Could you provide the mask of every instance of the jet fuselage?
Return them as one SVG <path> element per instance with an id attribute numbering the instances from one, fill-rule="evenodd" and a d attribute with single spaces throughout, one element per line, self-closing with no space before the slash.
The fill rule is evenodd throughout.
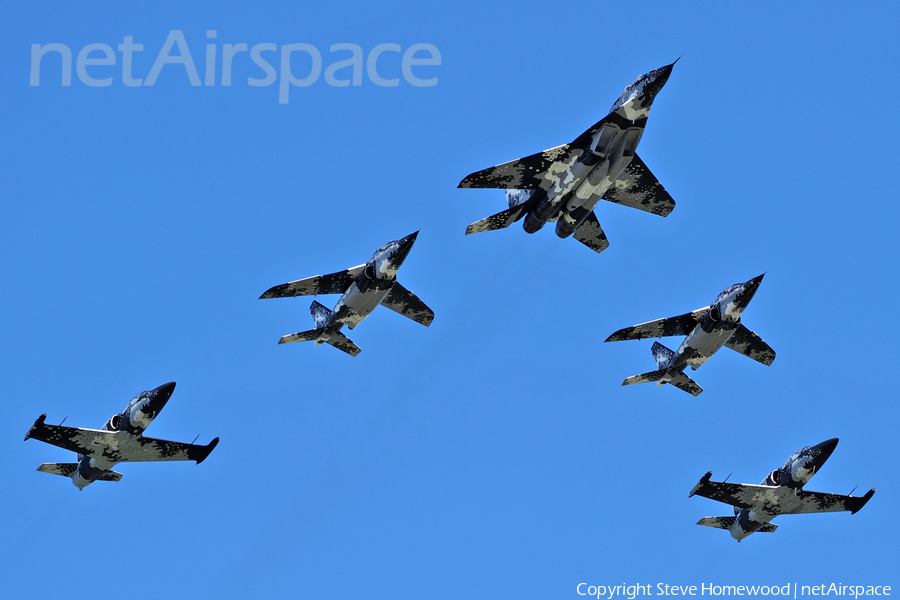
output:
<path id="1" fill-rule="evenodd" d="M 517 196 L 506 194 L 511 207 L 530 200 L 531 206 L 526 215 L 523 227 L 527 233 L 535 233 L 548 222 L 557 221 L 556 232 L 561 239 L 570 236 L 586 219 L 606 191 L 630 164 L 643 133 L 653 100 L 670 75 L 674 63 L 641 76 L 625 89 L 623 93 L 613 105 L 602 127 L 590 137 L 581 154 L 557 172 L 548 173 L 548 179 L 555 183 L 549 190 L 528 190 Z"/>
<path id="2" fill-rule="evenodd" d="M 145 437 L 143 433 L 170 399 L 176 384 L 171 382 L 140 394 L 131 400 L 122 412 L 114 415 L 99 429 L 94 429 L 46 424 L 47 413 L 42 414 L 29 429 L 24 439 L 35 439 L 76 453 L 79 461 L 72 463 L 43 463 L 38 467 L 38 471 L 70 478 L 80 490 L 97 480 L 117 482 L 122 478 L 122 474 L 111 470 L 116 464 L 124 462 L 177 461 L 193 460 L 198 464 L 204 461 L 218 444 L 220 438 L 215 438 L 205 446 Z"/>
<path id="3" fill-rule="evenodd" d="M 377 308 L 396 282 L 396 275 L 416 240 L 418 231 L 399 240 L 388 242 L 376 251 L 356 279 L 339 299 L 331 314 L 314 315 L 317 327 L 325 329 L 315 341 L 317 346 L 328 341 L 346 324 L 351 331 Z"/>
<path id="4" fill-rule="evenodd" d="M 689 365 L 694 371 L 701 366 L 719 350 L 724 346 L 740 324 L 740 318 L 759 286 L 764 276 L 764 274 L 743 283 L 734 285 L 723 291 L 709 308 L 702 321 L 688 334 L 680 345 L 667 369 L 670 374 L 660 379 L 658 385 L 666 384 L 675 373 L 681 372 Z"/>
<path id="5" fill-rule="evenodd" d="M 141 435 L 157 416 L 168 401 L 175 388 L 175 382 L 170 382 L 152 390 L 143 392 L 132 399 L 121 413 L 114 415 L 102 426 L 101 430 L 113 432 L 124 440 Z M 78 467 L 72 478 L 74 485 L 81 489 L 107 475 L 118 462 L 109 460 L 102 455 L 94 457 L 78 454 Z"/>
<path id="6" fill-rule="evenodd" d="M 780 468 L 773 471 L 762 481 L 760 485 L 775 486 L 778 500 L 773 505 L 773 512 L 752 511 L 734 506 L 735 518 L 734 522 L 728 529 L 730 535 L 738 541 L 758 531 L 779 514 L 791 513 L 805 501 L 794 492 L 802 488 L 821 467 L 833 452 L 838 442 L 836 437 L 814 446 L 807 446 L 792 454 Z"/>

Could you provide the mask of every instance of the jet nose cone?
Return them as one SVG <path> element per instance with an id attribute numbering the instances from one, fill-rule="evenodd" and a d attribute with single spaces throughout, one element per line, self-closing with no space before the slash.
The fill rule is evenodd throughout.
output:
<path id="1" fill-rule="evenodd" d="M 765 273 L 746 282 L 742 285 L 742 289 L 737 299 L 737 304 L 744 310 L 752 299 L 765 275 Z"/>
<path id="2" fill-rule="evenodd" d="M 810 457 L 809 463 L 806 466 L 807 469 L 811 469 L 813 473 L 817 472 L 827 460 L 834 450 L 838 442 L 838 438 L 833 438 L 814 446 L 810 447 L 807 452 Z"/>
<path id="3" fill-rule="evenodd" d="M 660 75 L 666 79 L 670 76 L 674 66 L 677 63 L 678 59 L 672 63 L 662 67 L 656 70 Z"/>
<path id="4" fill-rule="evenodd" d="M 655 82 L 657 87 L 657 91 L 665 84 L 670 76 L 674 66 L 680 59 L 680 58 L 668 65 L 658 68 L 651 73 L 656 77 Z"/>
<path id="5" fill-rule="evenodd" d="M 157 412 L 163 408 L 173 393 L 176 385 L 175 381 L 161 385 L 147 393 L 152 397 L 148 407 L 155 412 Z"/>
<path id="6" fill-rule="evenodd" d="M 813 446 L 813 449 L 817 451 L 817 456 L 820 460 L 820 463 L 825 461 L 832 454 L 838 443 L 839 439 L 837 438 L 833 438 Z"/>
<path id="7" fill-rule="evenodd" d="M 764 273 L 754 278 L 753 278 L 745 283 L 746 286 L 752 286 L 755 290 L 762 281 L 766 273 Z"/>
<path id="8" fill-rule="evenodd" d="M 416 231 L 406 236 L 399 241 L 399 244 L 402 246 L 407 244 L 411 247 L 417 238 L 419 231 Z"/>
<path id="9" fill-rule="evenodd" d="M 176 382 L 169 382 L 158 387 L 151 391 L 158 396 L 164 395 L 168 399 L 172 394 L 176 386 Z"/>
<path id="10" fill-rule="evenodd" d="M 653 70 L 645 76 L 647 84 L 641 95 L 642 103 L 644 107 L 650 106 L 659 92 L 666 83 L 671 74 L 674 63 Z"/>
<path id="11" fill-rule="evenodd" d="M 404 237 L 397 242 L 398 246 L 396 251 L 391 255 L 391 262 L 399 267 L 403 262 L 409 253 L 417 238 L 419 231 L 413 233 Z"/>

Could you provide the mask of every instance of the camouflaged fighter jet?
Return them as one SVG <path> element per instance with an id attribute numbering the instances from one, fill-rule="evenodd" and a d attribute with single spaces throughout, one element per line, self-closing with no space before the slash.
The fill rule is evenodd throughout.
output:
<path id="1" fill-rule="evenodd" d="M 768 366 L 775 360 L 775 353 L 759 336 L 741 324 L 741 315 L 753 297 L 765 274 L 743 283 L 733 285 L 721 293 L 713 304 L 679 316 L 657 320 L 622 329 L 610 335 L 606 342 L 669 336 L 687 336 L 677 350 L 673 351 L 658 342 L 654 342 L 651 351 L 657 363 L 658 370 L 626 378 L 622 385 L 628 385 L 656 381 L 659 386 L 668 383 L 695 396 L 704 390 L 683 372 L 688 365 L 695 371 L 723 346 L 727 347 Z"/>
<path id="2" fill-rule="evenodd" d="M 171 382 L 140 394 L 132 399 L 121 413 L 112 416 L 100 430 L 51 425 L 45 424 L 46 414 L 41 415 L 27 433 L 24 440 L 32 438 L 78 453 L 78 463 L 44 463 L 36 469 L 42 472 L 70 477 L 79 490 L 96 481 L 119 481 L 123 474 L 110 470 L 119 462 L 171 461 L 194 460 L 198 464 L 204 461 L 220 441 L 218 437 L 205 446 L 156 439 L 142 436 L 144 431 L 158 415 L 173 393 L 176 383 Z"/>
<path id="3" fill-rule="evenodd" d="M 775 517 L 784 514 L 795 514 L 848 511 L 855 515 L 875 493 L 874 487 L 861 497 L 805 491 L 803 487 L 821 467 L 832 453 L 838 442 L 837 437 L 811 447 L 807 446 L 792 454 L 782 467 L 771 472 L 760 485 L 740 484 L 710 481 L 712 472 L 706 473 L 690 492 L 689 497 L 698 495 L 732 505 L 734 510 L 734 516 L 701 518 L 696 524 L 727 530 L 738 542 L 755 532 L 774 532 L 778 526 L 769 522 Z"/>
<path id="4" fill-rule="evenodd" d="M 470 234 L 505 228 L 524 216 L 523 226 L 526 232 L 535 233 L 547 223 L 556 221 L 556 234 L 562 239 L 574 234 L 574 238 L 599 253 L 608 247 L 609 243 L 593 211 L 601 199 L 666 217 L 673 209 L 675 202 L 635 152 L 642 135 L 653 101 L 668 79 L 675 62 L 641 76 L 627 87 L 606 116 L 570 143 L 468 175 L 460 184 L 458 188 L 505 188 L 509 209 L 467 226 L 466 234 Z"/>
<path id="5" fill-rule="evenodd" d="M 351 331 L 368 316 L 379 304 L 428 327 L 434 319 L 434 312 L 414 294 L 396 281 L 396 274 L 416 240 L 418 231 L 397 241 L 389 242 L 377 250 L 367 263 L 332 274 L 312 277 L 272 287 L 261 295 L 260 299 L 276 298 L 324 294 L 342 294 L 333 311 L 314 300 L 309 309 L 315 322 L 315 329 L 284 336 L 280 339 L 279 344 L 314 340 L 316 346 L 326 343 L 353 356 L 358 355 L 362 350 L 339 330 L 346 324 Z"/>

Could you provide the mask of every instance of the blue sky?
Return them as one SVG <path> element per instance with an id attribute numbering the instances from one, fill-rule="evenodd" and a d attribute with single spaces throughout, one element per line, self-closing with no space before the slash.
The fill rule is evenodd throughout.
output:
<path id="1" fill-rule="evenodd" d="M 896 171 L 897 9 L 888 3 L 817 3 L 815 9 L 765 2 L 739 7 L 708 3 L 581 4 L 379 3 L 238 5 L 104 2 L 96 9 L 23 5 L 8 8 L 0 63 L 5 201 L 0 206 L 3 402 L 0 441 L 6 475 L 0 588 L 11 597 L 96 597 L 96 591 L 124 586 L 132 597 L 577 598 L 577 583 L 896 585 L 897 473 L 894 300 L 898 293 Z M 601 256 L 547 229 L 529 237 L 517 223 L 507 231 L 463 236 L 466 225 L 505 208 L 502 191 L 455 189 L 468 173 L 570 141 L 601 117 L 630 81 L 683 55 L 653 110 L 638 153 L 678 203 L 667 219 L 602 202 L 596 211 L 612 245 Z M 312 328 L 308 298 L 258 301 L 271 285 L 361 264 L 380 244 L 422 230 L 398 278 L 436 311 L 429 329 L 381 308 L 349 336 L 364 350 L 357 358 L 311 344 L 275 345 L 281 335 Z M 96 483 L 80 493 L 66 480 L 33 471 L 40 463 L 72 460 L 64 450 L 21 438 L 38 415 L 73 426 L 98 427 L 137 393 L 174 380 L 178 389 L 147 435 L 178 440 L 223 440 L 205 464 L 124 464 L 121 483 Z M 624 377 L 652 370 L 651 341 L 601 344 L 618 328 L 706 306 L 726 286 L 768 273 L 743 320 L 778 352 L 769 369 L 725 349 L 692 376 L 706 391 L 696 399 L 669 386 L 619 386 Z M 724 532 L 693 525 L 702 516 L 728 514 L 729 507 L 686 494 L 704 473 L 755 484 L 797 449 L 835 436 L 842 442 L 809 489 L 840 493 L 878 491 L 860 514 L 780 517 L 778 531 L 736 543 Z M 251 87 L 246 79 L 265 77 L 246 52 L 234 57 L 232 86 L 221 86 L 221 49 L 239 43 L 276 45 L 266 57 L 278 72 L 282 45 L 308 43 L 322 55 L 322 76 L 279 104 L 279 84 Z M 134 56 L 132 77 L 145 78 L 173 30 L 181 30 L 202 81 L 207 43 L 216 42 L 217 85 L 193 87 L 182 65 L 165 65 L 153 86 L 126 87 L 118 47 L 127 35 L 145 48 Z M 331 87 L 324 76 L 343 42 L 369 52 L 380 44 L 399 44 L 377 61 L 378 75 L 399 85 Z M 402 52 L 421 42 L 439 49 L 441 65 L 412 67 L 437 85 L 417 88 L 402 74 Z M 65 44 L 72 54 L 72 84 L 61 86 L 59 54 L 43 57 L 39 86 L 29 85 L 32 44 Z M 114 49 L 116 65 L 87 65 L 88 76 L 113 79 L 108 87 L 88 87 L 75 72 L 78 53 L 91 43 Z M 310 73 L 312 59 L 298 51 L 290 64 L 294 73 Z"/>

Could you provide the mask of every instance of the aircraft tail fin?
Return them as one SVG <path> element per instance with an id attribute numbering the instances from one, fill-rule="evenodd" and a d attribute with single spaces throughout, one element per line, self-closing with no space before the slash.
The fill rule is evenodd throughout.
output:
<path id="1" fill-rule="evenodd" d="M 577 229 L 574 234 L 575 239 L 598 253 L 602 252 L 609 246 L 609 242 L 593 210 Z"/>
<path id="2" fill-rule="evenodd" d="M 658 342 L 654 342 L 651 351 L 656 361 L 658 369 L 667 369 L 672 363 L 676 355 L 676 353 Z"/>
<path id="3" fill-rule="evenodd" d="M 537 191 L 534 189 L 505 189 L 505 195 L 510 208 L 529 202 Z"/>
<path id="4" fill-rule="evenodd" d="M 361 351 L 359 347 L 342 333 L 338 330 L 327 342 L 328 344 L 352 356 L 358 355 Z"/>
<path id="5" fill-rule="evenodd" d="M 78 463 L 44 463 L 37 468 L 38 471 L 72 478 L 78 467 Z M 122 477 L 122 473 L 113 471 L 109 471 L 96 480 L 101 481 L 111 481 L 118 482 Z"/>
<path id="6" fill-rule="evenodd" d="M 524 214 L 526 206 L 523 204 L 519 204 L 501 212 L 471 224 L 466 228 L 466 235 L 505 228 L 508 227 L 517 220 Z"/>
<path id="7" fill-rule="evenodd" d="M 700 519 L 697 523 L 697 525 L 723 529 L 729 529 L 734 524 L 736 517 L 734 516 L 726 516 L 722 517 L 705 517 Z M 766 523 L 759 529 L 755 531 L 760 532 L 774 532 L 779 525 L 771 523 Z"/>
<path id="8" fill-rule="evenodd" d="M 314 300 L 310 307 L 310 311 L 316 325 L 317 330 L 325 327 L 333 315 L 333 311 Z"/>

